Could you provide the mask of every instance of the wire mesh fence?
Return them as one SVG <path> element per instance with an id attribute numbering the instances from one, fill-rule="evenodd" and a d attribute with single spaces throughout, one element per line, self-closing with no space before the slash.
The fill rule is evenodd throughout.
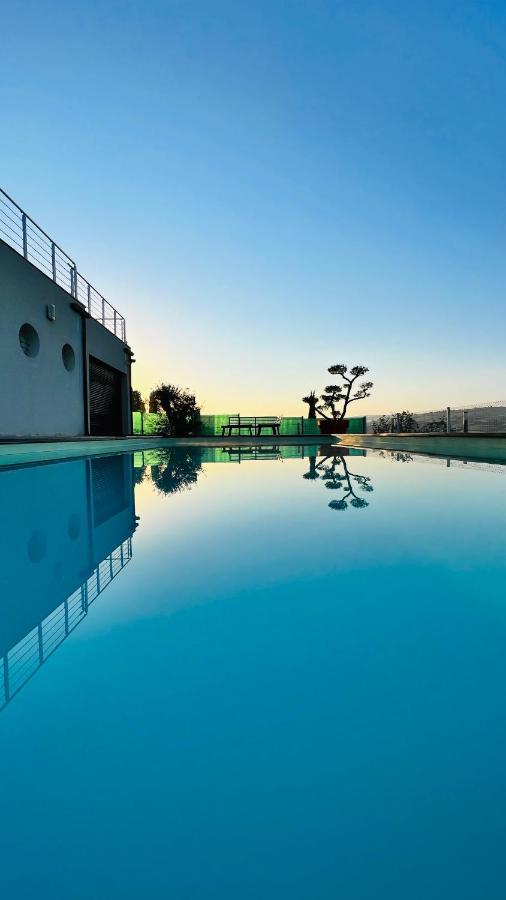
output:
<path id="1" fill-rule="evenodd" d="M 506 400 L 480 405 L 473 404 L 459 407 L 443 407 L 433 410 L 413 413 L 405 410 L 400 412 L 366 416 L 366 433 L 506 433 Z"/>
<path id="2" fill-rule="evenodd" d="M 123 341 L 126 341 L 126 325 L 123 317 L 77 270 L 76 263 L 47 234 L 10 196 L 0 189 L 0 238 L 82 304 L 91 316 Z"/>

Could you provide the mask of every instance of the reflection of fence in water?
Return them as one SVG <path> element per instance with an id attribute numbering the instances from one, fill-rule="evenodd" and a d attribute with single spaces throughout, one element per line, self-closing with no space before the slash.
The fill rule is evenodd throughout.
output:
<path id="1" fill-rule="evenodd" d="M 0 660 L 0 711 L 13 698 L 40 667 L 75 629 L 87 614 L 89 607 L 132 557 L 132 538 L 128 538 L 99 564 L 85 582 L 13 647 Z"/>

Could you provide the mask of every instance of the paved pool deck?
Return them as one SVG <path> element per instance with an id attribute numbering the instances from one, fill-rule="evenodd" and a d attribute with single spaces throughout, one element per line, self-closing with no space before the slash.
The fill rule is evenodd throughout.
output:
<path id="1" fill-rule="evenodd" d="M 7 441 L 0 444 L 0 467 L 59 461 L 92 456 L 100 456 L 142 450 L 167 448 L 180 446 L 199 447 L 273 446 L 318 446 L 335 443 L 333 436 L 311 435 L 297 435 L 267 436 L 255 437 L 242 435 L 231 438 L 212 437 L 186 438 L 165 438 L 145 436 L 136 436 L 121 438 L 85 438 L 74 440 L 40 440 L 27 442 Z"/>
<path id="2" fill-rule="evenodd" d="M 397 450 L 412 453 L 418 453 L 450 458 L 506 463 L 506 434 L 439 434 L 425 435 L 417 434 L 387 435 L 357 434 L 330 436 L 325 435 L 237 436 L 230 438 L 215 437 L 177 438 L 164 438 L 148 436 L 134 436 L 122 438 L 93 438 L 41 440 L 26 442 L 12 440 L 0 442 L 0 467 L 51 462 L 91 456 L 100 456 L 142 450 L 167 448 L 180 446 L 201 447 L 274 446 L 315 446 L 332 445 L 345 448 Z"/>
<path id="3" fill-rule="evenodd" d="M 475 433 L 471 434 L 456 433 L 448 434 L 408 434 L 357 434 L 339 435 L 333 438 L 334 444 L 344 447 L 355 447 L 363 449 L 382 449 L 427 454 L 442 457 L 461 459 L 473 459 L 485 462 L 506 462 L 506 434 Z"/>

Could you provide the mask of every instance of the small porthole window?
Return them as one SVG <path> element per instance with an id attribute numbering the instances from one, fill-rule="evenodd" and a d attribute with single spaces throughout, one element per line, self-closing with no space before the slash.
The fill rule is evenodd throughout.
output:
<path id="1" fill-rule="evenodd" d="M 74 370 L 75 366 L 75 352 L 70 344 L 65 344 L 62 349 L 62 358 L 65 369 L 70 372 Z"/>
<path id="2" fill-rule="evenodd" d="M 38 355 L 40 344 L 39 337 L 37 331 L 28 323 L 24 323 L 19 330 L 19 340 L 20 346 L 24 354 L 29 357 L 34 357 Z"/>

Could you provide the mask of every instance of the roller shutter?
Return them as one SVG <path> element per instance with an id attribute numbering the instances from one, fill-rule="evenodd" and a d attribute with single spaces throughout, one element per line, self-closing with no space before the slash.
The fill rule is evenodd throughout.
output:
<path id="1" fill-rule="evenodd" d="M 89 362 L 89 391 L 90 413 L 90 429 L 92 435 L 113 436 L 122 434 L 122 374 L 91 356 Z"/>

